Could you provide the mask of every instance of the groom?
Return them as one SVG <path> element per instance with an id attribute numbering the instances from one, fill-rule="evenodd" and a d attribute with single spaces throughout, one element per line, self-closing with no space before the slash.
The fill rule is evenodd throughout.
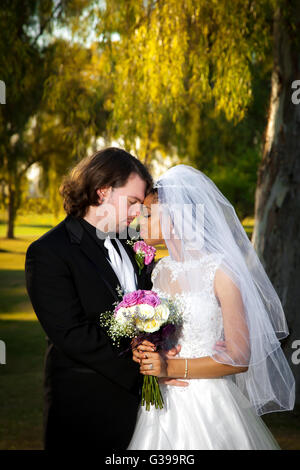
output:
<path id="1" fill-rule="evenodd" d="M 64 180 L 60 189 L 67 215 L 65 219 L 30 245 L 26 254 L 25 269 L 27 290 L 35 312 L 45 332 L 48 345 L 45 358 L 44 393 L 44 446 L 46 450 L 69 449 L 86 449 L 107 450 L 126 449 L 133 433 L 140 399 L 139 393 L 141 377 L 138 364 L 133 361 L 130 353 L 120 355 L 99 325 L 99 313 L 114 309 L 114 302 L 120 301 L 116 290 L 120 286 L 126 289 L 151 289 L 152 285 L 149 272 L 144 269 L 140 275 L 132 250 L 123 237 L 131 221 L 139 214 L 142 202 L 152 188 L 152 178 L 145 166 L 137 159 L 122 149 L 110 147 L 80 161 Z"/>

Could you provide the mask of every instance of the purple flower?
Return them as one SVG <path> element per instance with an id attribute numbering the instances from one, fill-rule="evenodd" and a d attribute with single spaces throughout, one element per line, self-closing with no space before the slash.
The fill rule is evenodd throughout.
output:
<path id="1" fill-rule="evenodd" d="M 130 292 L 125 295 L 120 303 L 115 307 L 114 312 L 115 316 L 120 308 L 125 307 L 123 308 L 131 307 L 136 305 L 147 304 L 154 308 L 161 303 L 159 296 L 154 291 L 148 290 L 135 290 L 137 291 Z"/>
<path id="2" fill-rule="evenodd" d="M 143 296 L 143 290 L 135 290 L 137 291 L 130 292 L 125 295 L 124 296 L 122 300 L 117 306 L 115 309 L 115 313 L 116 312 L 122 307 L 126 307 L 125 308 L 137 305 L 137 304 L 141 303 L 140 300 Z"/>
<path id="3" fill-rule="evenodd" d="M 155 252 L 149 251 L 151 252 L 147 252 L 147 253 L 144 260 L 145 265 L 149 265 L 151 263 L 155 256 Z M 156 252 L 155 248 L 154 249 Z"/>
<path id="4" fill-rule="evenodd" d="M 160 299 L 156 293 L 156 292 L 149 290 L 143 290 L 145 291 L 141 291 L 145 294 L 141 298 L 139 302 L 139 303 L 143 304 L 147 304 L 153 307 L 154 308 L 159 305 L 160 305 L 161 302 Z"/>
<path id="5" fill-rule="evenodd" d="M 135 242 L 133 246 L 133 250 L 137 253 L 137 251 L 142 251 L 144 253 L 146 252 L 148 245 L 143 241 L 138 241 L 136 242 Z"/>
<path id="6" fill-rule="evenodd" d="M 157 249 L 153 247 L 149 245 L 148 245 L 143 241 L 138 241 L 134 243 L 133 248 L 135 252 L 135 253 L 140 252 L 143 254 L 144 258 L 144 263 L 145 265 L 149 265 L 151 263 L 155 256 L 156 250 Z"/>

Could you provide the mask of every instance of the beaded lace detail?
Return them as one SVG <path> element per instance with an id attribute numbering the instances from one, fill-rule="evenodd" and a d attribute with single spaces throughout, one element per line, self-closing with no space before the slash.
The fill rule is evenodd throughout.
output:
<path id="1" fill-rule="evenodd" d="M 182 348 L 178 357 L 194 358 L 206 356 L 212 354 L 215 343 L 222 338 L 223 324 L 222 311 L 214 292 L 214 279 L 215 273 L 221 261 L 222 255 L 213 253 L 204 256 L 201 260 L 192 260 L 185 262 L 180 262 L 173 260 L 168 256 L 159 260 L 152 273 L 153 290 L 155 290 L 159 296 L 170 298 L 175 302 L 180 309 L 183 315 L 183 326 L 179 342 Z"/>

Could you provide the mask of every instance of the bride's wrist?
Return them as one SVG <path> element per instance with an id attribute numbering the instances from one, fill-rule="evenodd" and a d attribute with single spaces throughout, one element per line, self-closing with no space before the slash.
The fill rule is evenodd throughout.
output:
<path id="1" fill-rule="evenodd" d="M 186 366 L 186 360 L 181 358 L 177 358 L 179 359 L 169 359 L 168 358 L 166 367 L 167 377 L 170 378 L 184 378 L 185 374 Z"/>

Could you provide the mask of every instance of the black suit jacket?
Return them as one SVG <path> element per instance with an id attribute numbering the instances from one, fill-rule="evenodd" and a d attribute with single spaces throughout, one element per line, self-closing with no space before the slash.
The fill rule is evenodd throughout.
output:
<path id="1" fill-rule="evenodd" d="M 92 237 L 76 217 L 68 215 L 63 221 L 32 243 L 27 249 L 25 267 L 27 290 L 36 314 L 47 335 L 48 345 L 45 358 L 45 427 L 44 440 L 46 449 L 78 445 L 82 448 L 93 447 L 109 449 L 125 449 L 129 442 L 134 428 L 140 397 L 139 393 L 141 380 L 138 364 L 133 361 L 130 353 L 121 356 L 99 324 L 99 313 L 113 309 L 113 303 L 120 300 L 116 290 L 119 282 L 105 254 L 104 241 Z M 139 275 L 132 248 L 121 239 L 123 245 L 130 257 L 136 270 L 139 289 L 151 289 L 150 271 L 145 269 Z"/>

